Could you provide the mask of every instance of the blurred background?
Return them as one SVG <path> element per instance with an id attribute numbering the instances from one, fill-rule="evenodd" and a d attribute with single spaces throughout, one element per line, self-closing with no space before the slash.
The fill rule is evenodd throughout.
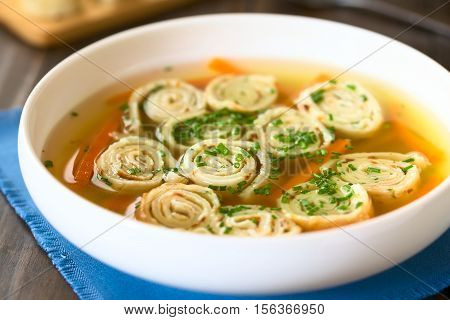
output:
<path id="1" fill-rule="evenodd" d="M 239 12 L 261 12 L 309 16 L 341 22 L 365 28 L 398 39 L 431 57 L 450 70 L 450 5 L 448 0 L 256 0 L 0 0 L 0 109 L 22 106 L 32 88 L 53 66 L 76 50 L 106 36 L 131 27 L 163 20 L 187 16 L 216 13 Z M 50 265 L 50 261 L 37 245 L 25 224 L 13 212 L 1 194 L 0 197 L 0 296 L 5 296 L 26 284 L 25 288 L 9 298 L 16 299 L 75 299 L 75 295 L 54 268 L 32 282 L 27 283 Z M 412 23 L 433 12 L 436 11 L 415 27 L 405 31 Z"/>

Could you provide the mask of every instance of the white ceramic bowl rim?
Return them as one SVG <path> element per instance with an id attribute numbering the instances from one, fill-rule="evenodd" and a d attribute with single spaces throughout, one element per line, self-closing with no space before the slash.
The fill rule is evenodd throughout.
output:
<path id="1" fill-rule="evenodd" d="M 108 225 L 119 225 L 124 228 L 131 228 L 139 232 L 152 232 L 169 233 L 183 237 L 207 237 L 209 241 L 250 242 L 258 242 L 262 244 L 266 242 L 283 242 L 288 241 L 315 238 L 333 236 L 333 234 L 344 232 L 351 236 L 354 231 L 363 232 L 368 231 L 377 224 L 383 224 L 396 219 L 398 215 L 405 215 L 413 208 L 427 202 L 431 203 L 437 197 L 441 196 L 442 192 L 450 185 L 450 178 L 448 177 L 441 183 L 425 195 L 404 206 L 387 213 L 368 220 L 341 227 L 305 233 L 291 237 L 266 237 L 262 238 L 242 237 L 221 237 L 174 230 L 139 222 L 132 219 L 124 219 L 124 217 L 91 202 L 80 196 L 66 187 L 54 177 L 43 165 L 38 154 L 33 149 L 32 158 L 27 159 L 47 175 L 50 180 L 57 184 L 67 193 L 81 201 L 97 208 L 98 214 L 103 216 Z M 382 37 L 388 42 L 393 42 L 409 48 L 441 68 L 446 69 L 419 51 L 402 43 L 371 31 L 337 22 L 314 18 L 275 14 L 245 13 L 235 13 L 231 14 L 218 14 L 204 15 L 174 19 L 150 24 L 123 31 L 91 44 L 63 60 L 45 75 L 32 91 L 26 102 L 22 115 L 20 128 L 23 132 L 23 143 L 32 150 L 31 135 L 29 126 L 31 109 L 36 107 L 34 100 L 41 90 L 50 83 L 53 77 L 64 70 L 64 66 L 73 63 L 78 54 L 84 56 L 110 43 L 129 36 L 134 33 L 144 33 L 148 31 L 163 28 L 167 25 L 186 24 L 203 20 L 232 19 L 237 16 L 247 16 L 251 18 L 266 17 L 277 17 L 285 19 L 291 19 L 320 20 L 327 23 L 359 29 Z"/>

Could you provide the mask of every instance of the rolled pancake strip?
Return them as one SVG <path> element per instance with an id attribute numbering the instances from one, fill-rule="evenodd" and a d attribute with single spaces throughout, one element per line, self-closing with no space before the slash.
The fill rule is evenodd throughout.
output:
<path id="1" fill-rule="evenodd" d="M 148 191 L 153 188 L 160 185 L 163 181 L 164 170 L 175 167 L 176 161 L 172 156 L 169 150 L 162 144 L 154 140 L 142 137 L 134 136 L 127 136 L 112 144 L 97 158 L 95 165 L 96 179 L 100 182 L 117 191 L 132 192 L 139 192 Z"/>
<path id="2" fill-rule="evenodd" d="M 357 153 L 342 155 L 335 159 L 331 160 L 323 165 L 322 170 L 332 169 L 338 172 L 341 180 L 352 183 L 357 183 L 362 185 L 374 199 L 385 202 L 389 202 L 412 195 L 418 188 L 421 180 L 421 171 L 429 165 L 428 159 L 422 154 L 418 152 L 412 152 L 405 154 L 390 152 L 374 152 L 372 153 Z"/>
<path id="3" fill-rule="evenodd" d="M 267 184 L 270 173 L 270 161 L 267 152 L 257 143 L 246 141 L 230 141 L 222 139 L 212 139 L 200 142 L 192 146 L 184 153 L 179 162 L 180 173 L 192 181 L 193 183 L 231 194 L 236 194 L 243 198 L 248 198 L 255 194 L 255 190 Z"/>
<path id="4" fill-rule="evenodd" d="M 255 112 L 267 108 L 275 102 L 278 95 L 278 91 L 275 84 L 275 77 L 266 75 L 245 75 L 239 76 L 229 75 L 225 75 L 216 78 L 209 83 L 205 90 L 205 94 L 208 105 L 215 110 L 226 108 L 234 111 L 243 112 Z"/>
<path id="5" fill-rule="evenodd" d="M 141 202 L 136 212 L 135 217 L 139 220 L 155 224 L 160 224 L 169 227 L 186 229 L 193 228 L 199 225 L 210 215 L 216 214 L 220 204 L 218 197 L 211 189 L 196 185 L 189 185 L 177 183 L 166 183 L 158 187 L 143 195 Z"/>
<path id="6" fill-rule="evenodd" d="M 331 176 L 330 171 L 323 174 L 316 174 L 314 178 L 307 182 L 296 186 L 286 192 L 279 200 L 279 204 L 286 216 L 296 222 L 304 231 L 324 229 L 341 226 L 368 219 L 373 215 L 373 208 L 371 200 L 367 192 L 361 185 L 344 183 L 338 179 L 335 175 Z"/>
<path id="7" fill-rule="evenodd" d="M 333 127 L 337 133 L 344 137 L 353 138 L 364 138 L 372 136 L 380 127 L 383 122 L 383 114 L 379 104 L 373 95 L 360 84 L 353 81 L 344 81 L 336 80 L 317 84 L 302 91 L 297 100 L 299 108 L 307 107 L 317 114 L 318 119 L 328 127 Z"/>

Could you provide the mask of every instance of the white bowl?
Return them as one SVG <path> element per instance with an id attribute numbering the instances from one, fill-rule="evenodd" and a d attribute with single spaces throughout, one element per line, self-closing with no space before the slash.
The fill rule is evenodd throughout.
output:
<path id="1" fill-rule="evenodd" d="M 34 201 L 49 222 L 65 237 L 88 254 L 111 266 L 138 277 L 178 287 L 218 293 L 253 294 L 281 293 L 318 289 L 346 283 L 378 273 L 414 255 L 432 242 L 448 228 L 450 223 L 450 178 L 446 180 L 425 196 L 397 210 L 370 220 L 345 227 L 303 234 L 295 237 L 253 238 L 217 237 L 176 231 L 133 221 L 91 203 L 63 186 L 42 165 L 39 155 L 52 128 L 74 106 L 90 95 L 116 82 L 116 78 L 126 78 L 143 70 L 190 61 L 201 61 L 217 55 L 241 58 L 269 58 L 313 61 L 345 69 L 382 46 L 387 45 L 352 69 L 358 72 L 394 85 L 407 92 L 450 128 L 449 105 L 450 80 L 448 72 L 440 65 L 414 49 L 395 41 L 378 34 L 344 24 L 303 17 L 261 14 L 226 14 L 184 18 L 157 23 L 129 30 L 107 38 L 91 45 L 61 62 L 42 79 L 28 98 L 21 119 L 19 134 L 19 160 L 24 179 Z"/>

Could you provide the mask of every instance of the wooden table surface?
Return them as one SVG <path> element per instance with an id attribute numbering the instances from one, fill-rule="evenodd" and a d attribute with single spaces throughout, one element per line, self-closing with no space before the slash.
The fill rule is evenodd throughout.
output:
<path id="1" fill-rule="evenodd" d="M 19 299 L 73 299 L 77 298 L 69 286 L 54 268 L 37 277 L 43 270 L 48 269 L 51 263 L 46 254 L 36 244 L 28 228 L 9 206 L 4 197 L 0 194 L 0 298 Z M 64 47 L 47 50 L 36 49 L 26 45 L 5 29 L 0 27 L 0 109 L 23 105 L 30 91 L 46 72 L 64 58 L 72 53 L 71 49 Z M 348 9 L 331 9 L 314 10 L 302 8 L 291 2 L 283 0 L 207 0 L 198 2 L 141 23 L 146 23 L 178 17 L 202 14 L 229 12 L 267 12 L 311 16 L 338 21 L 362 27 L 393 37 L 406 28 L 406 25 L 374 14 Z M 450 70 L 450 40 L 443 37 L 414 28 L 401 36 L 399 40 L 412 46 L 434 59 Z M 388 0 L 399 5 L 425 15 L 446 1 L 442 0 Z M 431 17 L 450 24 L 450 3 Z M 74 48 L 80 48 L 109 34 L 101 34 L 89 40 L 73 44 Z M 0 0 L 0 10 L 6 10 L 2 5 Z M 110 34 L 119 30 L 112 30 Z"/>

